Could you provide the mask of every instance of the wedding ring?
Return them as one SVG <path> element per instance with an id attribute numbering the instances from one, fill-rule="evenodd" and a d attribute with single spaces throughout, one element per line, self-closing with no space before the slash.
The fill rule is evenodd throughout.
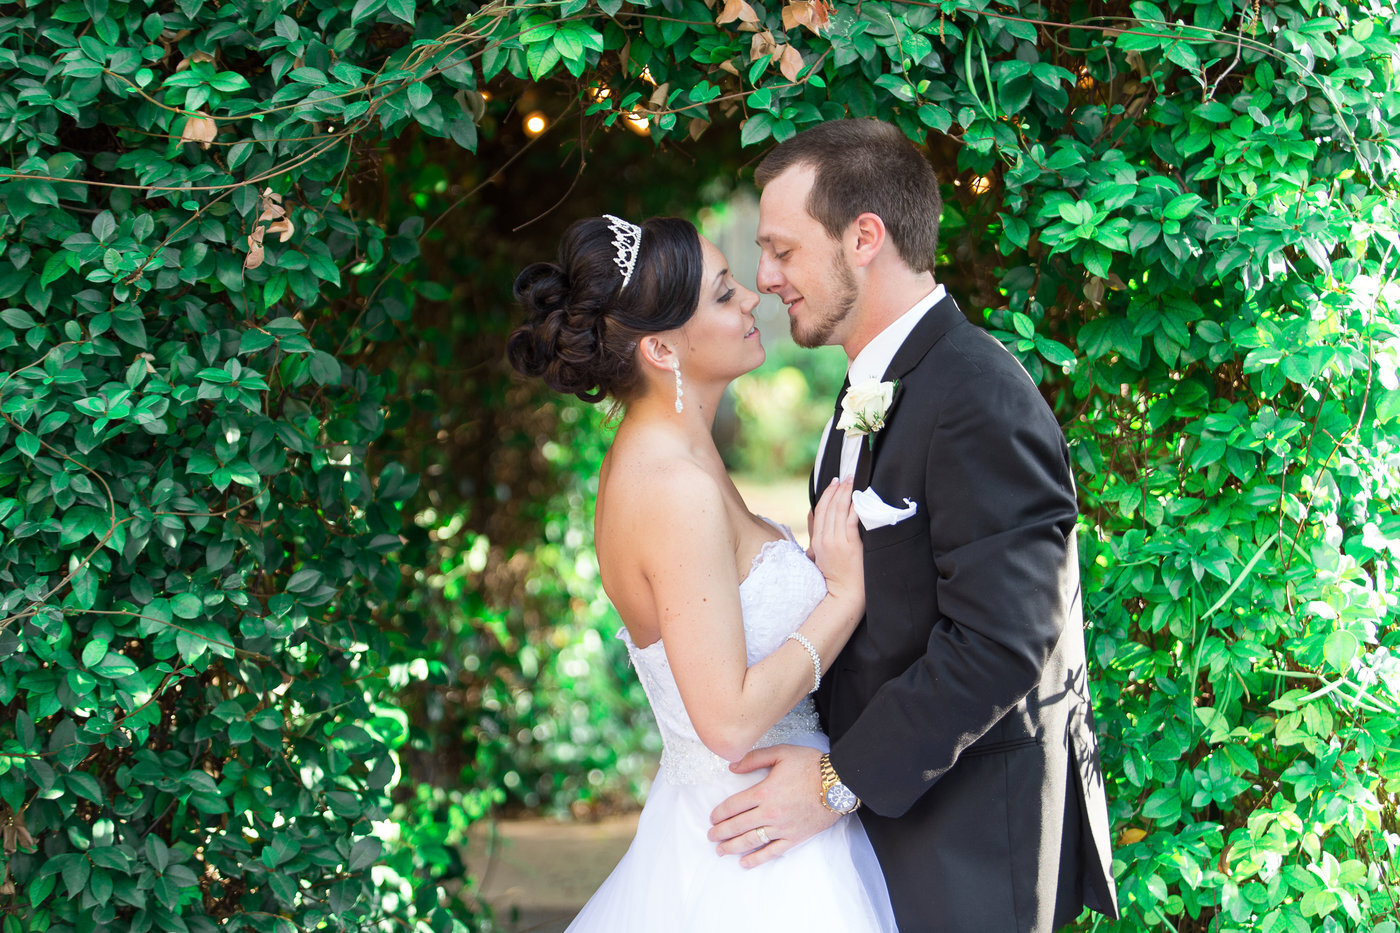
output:
<path id="1" fill-rule="evenodd" d="M 761 845 L 768 845 L 771 841 L 767 833 L 766 827 L 761 826 L 755 830 L 760 841 Z"/>

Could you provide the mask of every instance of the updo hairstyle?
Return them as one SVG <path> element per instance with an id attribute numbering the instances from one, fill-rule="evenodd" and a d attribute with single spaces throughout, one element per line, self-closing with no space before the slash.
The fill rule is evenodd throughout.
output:
<path id="1" fill-rule="evenodd" d="M 550 388 L 594 403 L 608 396 L 624 403 L 633 397 L 641 380 L 634 355 L 641 337 L 682 327 L 697 310 L 703 269 L 703 256 L 698 232 L 691 222 L 678 218 L 656 218 L 642 222 L 640 244 L 632 275 L 624 289 L 608 219 L 588 218 L 573 223 L 563 235 L 556 262 L 537 262 L 524 269 L 514 282 L 514 296 L 526 312 L 526 320 L 509 335 L 506 352 L 511 365 L 524 376 L 540 376 Z"/>

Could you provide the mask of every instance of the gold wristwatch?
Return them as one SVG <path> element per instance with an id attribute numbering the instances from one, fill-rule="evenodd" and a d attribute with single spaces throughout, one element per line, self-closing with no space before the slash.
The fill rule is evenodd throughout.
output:
<path id="1" fill-rule="evenodd" d="M 820 759 L 820 771 L 822 802 L 827 809 L 838 814 L 848 814 L 854 812 L 860 805 L 861 801 L 845 784 L 841 782 L 831 763 L 829 754 L 823 754 Z"/>

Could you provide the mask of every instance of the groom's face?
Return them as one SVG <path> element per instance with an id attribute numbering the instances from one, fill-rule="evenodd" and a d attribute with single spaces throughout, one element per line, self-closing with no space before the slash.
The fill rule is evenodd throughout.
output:
<path id="1" fill-rule="evenodd" d="M 851 325 L 858 293 L 857 282 L 840 241 L 832 239 L 823 226 L 806 211 L 806 202 L 816 174 L 810 166 L 796 165 L 771 180 L 761 194 L 757 242 L 761 250 L 757 278 L 759 290 L 777 295 L 787 307 L 792 337 L 800 346 L 811 347 L 844 343 Z"/>

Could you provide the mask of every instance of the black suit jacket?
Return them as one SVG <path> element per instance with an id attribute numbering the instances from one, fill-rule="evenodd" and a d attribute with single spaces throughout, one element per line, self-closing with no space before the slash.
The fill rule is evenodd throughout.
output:
<path id="1" fill-rule="evenodd" d="M 1077 505 L 1066 443 L 1054 415 L 1023 368 L 992 336 L 968 322 L 951 298 L 931 307 L 896 355 L 884 378 L 900 380 L 884 428 L 862 447 L 854 488 L 870 487 L 893 506 L 907 497 L 919 504 L 917 514 L 897 524 L 864 532 L 867 615 L 824 679 L 816 699 L 829 733 L 835 770 L 863 801 L 860 815 L 885 873 L 900 931 L 1044 932 L 1074 919 L 1084 905 L 1116 917 L 1116 893 L 1111 879 L 1107 815 L 1087 681 L 1075 532 Z M 823 488 L 839 464 L 839 436 L 814 477 L 814 490 Z"/>

